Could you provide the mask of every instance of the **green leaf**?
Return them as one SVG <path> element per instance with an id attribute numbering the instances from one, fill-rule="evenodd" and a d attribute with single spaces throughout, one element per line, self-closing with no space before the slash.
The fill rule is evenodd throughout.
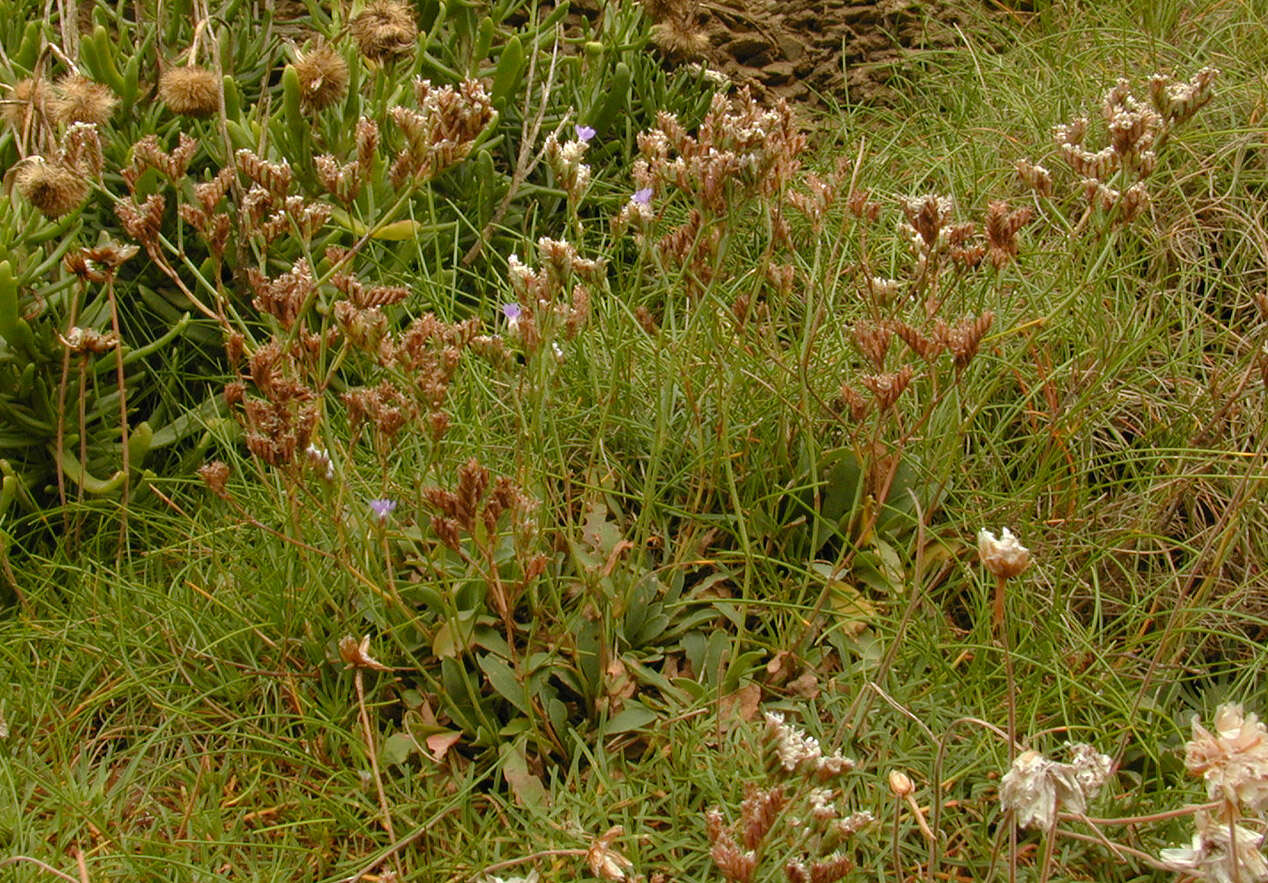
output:
<path id="1" fill-rule="evenodd" d="M 479 664 L 495 691 L 526 715 L 531 715 L 531 710 L 525 696 L 525 691 L 516 674 L 505 661 L 491 654 L 484 654 L 478 660 Z"/>
<path id="2" fill-rule="evenodd" d="M 388 737 L 383 743 L 380 753 L 380 758 L 385 764 L 404 765 L 413 753 L 418 749 L 412 737 L 408 733 L 398 732 Z"/>
<path id="3" fill-rule="evenodd" d="M 613 735 L 643 728 L 658 719 L 658 715 L 653 711 L 640 703 L 629 701 L 623 710 L 608 720 L 607 724 L 603 729 L 604 735 Z"/>

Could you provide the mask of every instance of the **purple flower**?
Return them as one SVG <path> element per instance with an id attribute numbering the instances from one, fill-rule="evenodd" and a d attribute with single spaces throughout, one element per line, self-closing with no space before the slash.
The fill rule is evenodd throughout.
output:
<path id="1" fill-rule="evenodd" d="M 517 328 L 521 318 L 523 310 L 519 303 L 511 302 L 502 305 L 502 311 L 507 320 L 509 327 L 513 330 Z"/>
<path id="2" fill-rule="evenodd" d="M 388 498 L 370 500 L 368 504 L 374 516 L 381 522 L 386 522 L 390 514 L 397 507 L 397 502 Z"/>
<path id="3" fill-rule="evenodd" d="M 652 188 L 643 188 L 634 192 L 631 198 L 631 202 L 645 206 L 650 205 L 653 193 Z"/>
<path id="4" fill-rule="evenodd" d="M 582 125 L 577 125 L 575 128 L 575 134 L 578 141 L 585 143 L 589 142 L 597 132 L 593 127 Z"/>

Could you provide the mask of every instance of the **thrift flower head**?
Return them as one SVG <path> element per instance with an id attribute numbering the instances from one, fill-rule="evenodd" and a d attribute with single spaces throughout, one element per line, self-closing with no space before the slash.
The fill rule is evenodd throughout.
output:
<path id="1" fill-rule="evenodd" d="M 517 329 L 522 316 L 522 307 L 517 303 L 512 302 L 502 305 L 502 311 L 508 322 L 509 327 L 513 330 Z"/>
<path id="2" fill-rule="evenodd" d="M 577 125 L 575 128 L 575 135 L 578 141 L 587 143 L 596 135 L 596 130 L 592 127 L 584 125 Z"/>
<path id="3" fill-rule="evenodd" d="M 391 513 L 397 506 L 397 502 L 387 498 L 369 500 L 368 504 L 373 515 L 381 522 L 385 522 Z"/>
<path id="4" fill-rule="evenodd" d="M 977 533 L 977 541 L 980 560 L 987 570 L 996 576 L 1006 579 L 1014 577 L 1025 571 L 1031 563 L 1030 551 L 1020 543 L 1016 536 L 1007 528 L 1003 528 L 1001 536 L 997 538 L 993 533 L 983 528 Z"/>
<path id="5" fill-rule="evenodd" d="M 640 205 L 646 206 L 650 205 L 653 194 L 652 188 L 642 188 L 635 191 L 631 198 L 631 202 Z"/>
<path id="6" fill-rule="evenodd" d="M 1003 809 L 1016 811 L 1018 825 L 1022 828 L 1036 826 L 1046 829 L 1052 827 L 1059 809 L 1074 813 L 1085 813 L 1088 799 L 1096 793 L 1109 775 L 1113 761 L 1106 755 L 1097 753 L 1090 745 L 1071 745 L 1072 763 L 1059 763 L 1049 760 L 1037 751 L 1029 750 L 1018 755 L 1009 771 L 1001 780 L 1000 799 Z"/>
<path id="7" fill-rule="evenodd" d="M 1230 803 L 1240 803 L 1253 812 L 1261 812 L 1268 807 L 1268 730 L 1255 714 L 1244 714 L 1241 704 L 1224 704 L 1216 710 L 1214 734 L 1202 727 L 1195 715 L 1192 725 L 1193 737 L 1186 745 L 1185 765 L 1191 774 L 1204 776 L 1210 799 L 1222 799 Z"/>
<path id="8" fill-rule="evenodd" d="M 1175 871 L 1196 879 L 1221 883 L 1265 883 L 1268 879 L 1268 863 L 1260 850 L 1264 835 L 1236 824 L 1231 839 L 1228 825 L 1221 822 L 1213 822 L 1205 812 L 1198 812 L 1195 819 L 1197 829 L 1190 848 L 1172 848 L 1160 850 L 1160 858 Z"/>

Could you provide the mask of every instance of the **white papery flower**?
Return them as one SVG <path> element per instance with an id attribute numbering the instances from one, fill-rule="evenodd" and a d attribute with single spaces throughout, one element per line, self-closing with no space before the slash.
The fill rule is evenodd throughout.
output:
<path id="1" fill-rule="evenodd" d="M 1006 579 L 1014 577 L 1025 571 L 1031 562 L 1030 552 L 1006 526 L 998 537 L 984 528 L 977 533 L 977 542 L 980 560 L 990 573 Z"/>
<path id="2" fill-rule="evenodd" d="M 1051 828 L 1060 810 L 1078 814 L 1086 812 L 1087 802 L 1102 786 L 1112 767 L 1112 760 L 1106 755 L 1097 753 L 1091 746 L 1081 743 L 1068 746 L 1074 761 L 1070 763 L 1058 763 L 1033 750 L 1022 752 L 1002 779 L 999 793 L 1002 808 L 1016 812 L 1018 825 L 1024 828 L 1034 826 Z"/>
<path id="3" fill-rule="evenodd" d="M 1191 847 L 1162 849 L 1159 857 L 1175 871 L 1215 883 L 1268 883 L 1268 864 L 1260 849 L 1265 836 L 1241 826 L 1234 826 L 1232 839 L 1228 825 L 1210 819 L 1206 813 L 1198 812 L 1195 818 L 1196 830 Z M 1231 854 L 1229 847 L 1233 839 L 1235 844 Z"/>
<path id="4" fill-rule="evenodd" d="M 1195 714 L 1192 724 L 1193 737 L 1186 745 L 1185 764 L 1190 773 L 1202 776 L 1206 782 L 1209 798 L 1239 803 L 1254 813 L 1268 809 L 1268 730 L 1255 714 L 1246 714 L 1240 704 L 1223 704 L 1216 709 L 1214 734 L 1202 727 Z"/>

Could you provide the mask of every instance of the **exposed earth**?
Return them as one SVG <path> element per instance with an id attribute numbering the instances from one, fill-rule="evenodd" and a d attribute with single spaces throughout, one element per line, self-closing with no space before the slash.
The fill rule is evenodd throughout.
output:
<path id="1" fill-rule="evenodd" d="M 694 3 L 671 0 L 643 0 L 647 11 L 656 22 L 656 41 L 671 62 L 686 63 L 697 60 L 722 73 L 738 85 L 750 85 L 761 95 L 814 104 L 831 95 L 835 101 L 882 100 L 898 64 L 914 50 L 946 48 L 963 42 L 958 26 L 967 31 L 972 17 L 981 18 L 984 6 L 978 2 L 970 12 L 967 0 L 703 0 Z"/>

